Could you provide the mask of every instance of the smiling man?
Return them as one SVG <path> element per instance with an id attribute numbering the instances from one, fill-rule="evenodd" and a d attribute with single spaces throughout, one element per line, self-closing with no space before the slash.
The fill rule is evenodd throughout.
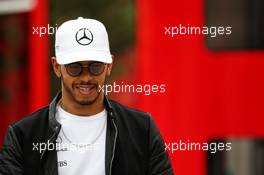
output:
<path id="1" fill-rule="evenodd" d="M 50 104 L 50 105 L 39 110 L 25 118 L 9 126 L 0 155 L 0 174 L 3 175 L 76 175 L 172 175 L 173 171 L 170 162 L 162 137 L 157 127 L 149 114 L 144 112 L 126 107 L 118 103 L 108 99 L 100 88 L 104 85 L 106 77 L 110 75 L 112 67 L 112 56 L 110 52 L 107 32 L 103 24 L 97 20 L 89 19 L 84 19 L 80 17 L 76 20 L 71 20 L 64 23 L 58 28 L 56 35 L 55 47 L 56 57 L 52 57 L 52 63 L 55 74 L 60 78 L 62 89 Z"/>

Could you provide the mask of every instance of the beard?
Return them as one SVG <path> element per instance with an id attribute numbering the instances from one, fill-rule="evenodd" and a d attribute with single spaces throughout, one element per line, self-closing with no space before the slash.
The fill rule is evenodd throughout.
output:
<path id="1" fill-rule="evenodd" d="M 63 76 L 61 76 L 61 80 L 64 88 L 66 92 L 70 97 L 71 98 L 77 103 L 80 105 L 91 105 L 95 103 L 99 97 L 101 93 L 101 90 L 100 93 L 97 89 L 98 89 L 98 84 L 94 83 L 84 82 L 77 83 L 79 84 L 77 85 L 93 85 L 96 89 L 96 93 L 97 92 L 95 97 L 90 99 L 89 98 L 85 99 L 80 99 L 74 95 L 74 94 L 73 90 L 74 92 L 75 87 L 77 84 L 73 83 L 71 88 L 68 86 L 64 80 Z"/>

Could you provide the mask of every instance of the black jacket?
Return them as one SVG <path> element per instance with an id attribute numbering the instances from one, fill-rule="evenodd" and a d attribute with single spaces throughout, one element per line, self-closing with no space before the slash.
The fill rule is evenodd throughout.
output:
<path id="1" fill-rule="evenodd" d="M 106 142 L 105 165 L 106 175 L 173 175 L 173 171 L 171 165 L 162 137 L 156 125 L 148 113 L 125 107 L 118 103 L 106 98 L 104 101 L 107 112 L 107 118 L 108 122 L 106 136 Z M 56 121 L 55 117 L 56 105 L 61 97 L 60 93 L 51 103 L 50 105 L 39 110 L 10 126 L 9 126 L 2 149 L 0 153 L 0 175 L 58 175 L 57 158 L 57 154 L 56 149 L 46 149 L 40 153 L 39 145 L 35 147 L 37 143 L 55 143 L 57 137 L 59 133 L 61 125 Z"/>

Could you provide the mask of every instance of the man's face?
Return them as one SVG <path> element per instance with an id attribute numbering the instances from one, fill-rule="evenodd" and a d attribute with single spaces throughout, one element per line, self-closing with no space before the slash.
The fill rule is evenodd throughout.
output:
<path id="1" fill-rule="evenodd" d="M 87 66 L 91 63 L 93 62 L 90 61 L 85 61 L 81 62 L 77 62 L 83 66 L 81 74 L 77 76 L 73 76 L 69 74 L 65 65 L 59 65 L 59 69 L 61 77 L 62 89 L 63 94 L 70 100 L 81 105 L 88 105 L 93 104 L 97 100 L 99 96 L 102 91 L 99 92 L 100 87 L 102 87 L 105 81 L 106 76 L 110 74 L 111 64 L 104 65 L 103 72 L 99 75 L 92 75 L 88 70 Z"/>

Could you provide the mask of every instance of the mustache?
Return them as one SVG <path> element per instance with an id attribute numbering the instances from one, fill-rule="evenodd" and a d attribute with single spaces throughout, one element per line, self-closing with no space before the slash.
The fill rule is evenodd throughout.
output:
<path id="1" fill-rule="evenodd" d="M 79 82 L 73 83 L 73 86 L 86 85 L 92 85 L 96 87 L 98 87 L 98 84 L 94 82 L 86 82 L 83 81 Z"/>

